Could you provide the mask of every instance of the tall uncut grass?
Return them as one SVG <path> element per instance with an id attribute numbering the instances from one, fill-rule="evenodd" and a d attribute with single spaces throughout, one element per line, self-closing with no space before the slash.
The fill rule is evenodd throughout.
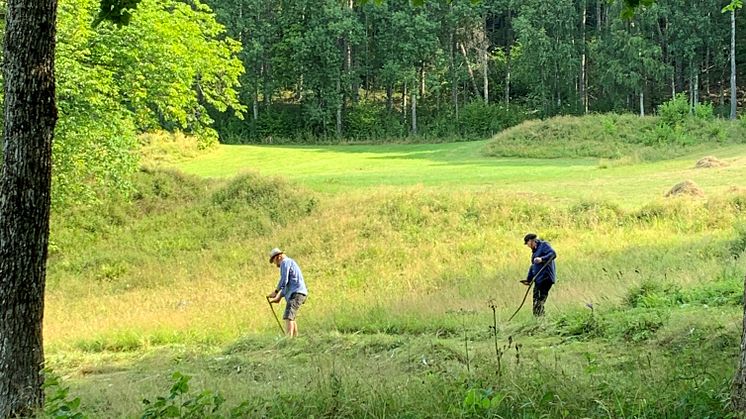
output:
<path id="1" fill-rule="evenodd" d="M 48 365 L 62 376 L 51 388 L 47 412 L 81 412 L 92 417 L 160 417 L 169 412 L 192 417 L 731 417 L 727 399 L 740 339 L 746 243 L 746 190 L 732 186 L 744 177 L 742 145 L 714 151 L 728 156 L 728 168 L 693 170 L 693 153 L 680 160 L 600 168 L 595 160 L 501 160 L 480 156 L 482 144 L 390 147 L 380 149 L 220 148 L 181 164 L 200 172 L 223 160 L 219 177 L 202 178 L 149 163 L 136 177 L 132 202 L 112 198 L 93 207 L 70 208 L 53 214 L 44 330 Z M 265 296 L 276 284 L 278 272 L 267 260 L 267 251 L 277 245 L 300 263 L 311 293 L 298 318 L 301 336 L 298 340 L 281 339 Z M 523 297 L 530 252 L 521 241 L 526 232 L 537 232 L 557 249 L 558 282 L 549 295 L 546 319 L 533 320 L 528 303 L 512 322 L 507 321 Z M 662 197 L 667 186 L 689 174 L 706 190 L 705 197 Z M 265 161 L 260 172 L 239 171 L 254 159 Z M 376 170 L 359 169 L 373 160 Z"/>

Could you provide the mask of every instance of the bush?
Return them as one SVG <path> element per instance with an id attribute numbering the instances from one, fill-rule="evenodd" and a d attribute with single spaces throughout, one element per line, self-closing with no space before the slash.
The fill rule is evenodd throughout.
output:
<path id="1" fill-rule="evenodd" d="M 297 216 L 301 216 L 309 214 L 313 211 L 317 203 L 316 198 L 304 192 L 292 190 L 283 180 L 274 178 L 265 178 L 255 174 L 243 174 L 237 176 L 224 187 L 216 191 L 212 196 L 212 203 L 225 211 L 242 211 L 249 209 L 257 210 L 257 215 L 268 216 L 273 222 L 283 222 Z"/>
<path id="2" fill-rule="evenodd" d="M 384 106 L 380 106 L 369 102 L 361 102 L 348 108 L 344 116 L 343 126 L 344 137 L 352 139 L 362 139 L 369 140 L 376 139 L 397 138 L 406 136 L 408 130 L 402 124 L 399 114 L 387 111 Z"/>
<path id="3" fill-rule="evenodd" d="M 668 101 L 660 105 L 658 109 L 659 114 L 663 123 L 669 126 L 675 126 L 680 125 L 690 116 L 690 108 L 688 100 L 684 93 L 679 93 Z"/>
<path id="4" fill-rule="evenodd" d="M 694 108 L 694 116 L 699 119 L 708 120 L 714 119 L 714 109 L 712 103 L 703 103 L 701 104 L 696 104 Z"/>
<path id="5" fill-rule="evenodd" d="M 507 128 L 514 126 L 528 119 L 528 112 L 521 107 L 514 105 L 509 108 L 499 105 L 489 104 L 479 101 L 469 103 L 464 106 L 461 111 L 457 122 L 458 130 L 461 134 L 466 136 L 473 135 L 490 136 L 502 131 Z"/>

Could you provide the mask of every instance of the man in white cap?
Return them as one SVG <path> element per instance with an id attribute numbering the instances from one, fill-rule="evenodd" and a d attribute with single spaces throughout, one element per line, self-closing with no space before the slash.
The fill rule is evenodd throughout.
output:
<path id="1" fill-rule="evenodd" d="M 295 319 L 301 306 L 305 302 L 308 293 L 301 270 L 296 262 L 292 259 L 288 257 L 278 248 L 274 248 L 270 251 L 269 258 L 269 262 L 275 264 L 280 270 L 280 275 L 278 284 L 274 291 L 267 295 L 267 299 L 272 303 L 279 303 L 284 296 L 286 300 L 286 307 L 283 315 L 286 325 L 286 334 L 291 337 L 298 336 L 298 329 Z"/>

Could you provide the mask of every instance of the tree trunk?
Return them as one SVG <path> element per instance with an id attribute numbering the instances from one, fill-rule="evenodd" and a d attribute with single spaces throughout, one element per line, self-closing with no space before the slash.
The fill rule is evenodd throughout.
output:
<path id="1" fill-rule="evenodd" d="M 419 75 L 419 95 L 422 99 L 425 95 L 426 91 L 425 68 L 424 63 L 423 63 L 420 68 Z"/>
<path id="2" fill-rule="evenodd" d="M 671 75 L 671 84 L 672 98 L 676 96 L 676 91 L 675 74 L 675 70 L 672 70 Z"/>
<path id="3" fill-rule="evenodd" d="M 509 107 L 510 103 L 511 63 L 511 51 L 513 43 L 512 22 L 512 10 L 508 4 L 506 30 L 506 37 L 505 35 L 506 43 L 505 51 L 506 59 L 506 71 L 504 83 L 505 87 L 504 92 L 504 99 L 506 107 Z"/>
<path id="4" fill-rule="evenodd" d="M 471 83 L 475 96 L 479 97 L 480 93 L 476 83 L 474 73 L 468 59 L 468 55 L 463 43 L 457 43 L 464 58 L 470 79 Z"/>
<path id="5" fill-rule="evenodd" d="M 336 113 L 336 134 L 337 138 L 342 138 L 342 111 L 344 104 L 345 99 L 344 94 L 342 91 L 340 78 L 338 76 L 337 81 L 337 94 L 339 98 L 339 102 L 337 106 Z"/>
<path id="6" fill-rule="evenodd" d="M 449 62 L 451 83 L 451 98 L 452 104 L 455 114 L 455 119 L 457 122 L 459 118 L 458 101 L 458 85 L 456 77 L 455 65 L 454 60 L 455 62 L 454 54 L 455 56 L 455 47 L 454 34 L 452 29 L 449 34 L 449 43 L 450 47 L 449 56 Z"/>
<path id="7" fill-rule="evenodd" d="M 262 70 L 263 78 L 263 82 L 264 92 L 263 90 L 264 98 L 263 96 L 265 106 L 268 107 L 271 105 L 272 96 L 271 85 L 271 65 L 266 58 L 262 65 L 263 71 Z"/>
<path id="8" fill-rule="evenodd" d="M 489 77 L 488 79 L 489 71 L 489 38 L 487 32 L 487 14 L 485 13 L 482 31 L 482 49 L 483 91 L 483 96 L 485 104 L 489 104 Z"/>
<path id="9" fill-rule="evenodd" d="M 387 112 L 391 112 L 393 108 L 393 85 L 391 84 L 387 84 L 386 89 L 386 106 Z"/>
<path id="10" fill-rule="evenodd" d="M 343 41 L 344 45 L 344 71 L 350 82 L 349 88 L 351 101 L 356 104 L 359 99 L 359 84 L 356 77 L 352 76 L 353 68 L 353 61 L 352 44 L 350 40 L 352 33 L 347 33 Z M 346 6 L 351 15 L 353 12 L 354 4 L 354 0 L 348 0 Z"/>
<path id="11" fill-rule="evenodd" d="M 412 119 L 411 124 L 412 134 L 415 135 L 417 134 L 417 94 L 416 96 L 414 89 L 411 93 L 411 113 L 412 113 L 411 117 Z"/>
<path id="12" fill-rule="evenodd" d="M 581 107 L 582 112 L 586 114 L 588 113 L 588 104 L 586 90 L 587 90 L 586 85 L 586 33 L 587 11 L 587 5 L 585 0 L 584 0 L 582 4 L 581 34 L 581 43 L 582 41 L 581 50 L 582 50 L 581 57 L 580 79 L 579 84 Z"/>
<path id="13" fill-rule="evenodd" d="M 252 100 L 253 119 L 255 122 L 258 118 L 258 96 L 259 92 L 258 81 L 256 78 L 253 84 L 253 102 Z"/>
<path id="14" fill-rule="evenodd" d="M 8 0 L 7 7 L 3 70 L 4 78 L 4 123 L 2 175 L 0 181 L 0 413 L 0 418 L 30 415 L 42 407 L 44 402 L 42 370 L 44 366 L 43 341 L 42 331 L 49 224 L 53 133 L 57 118 L 55 99 L 54 52 L 57 0 Z"/>
<path id="15" fill-rule="evenodd" d="M 505 87 L 505 102 L 507 108 L 510 104 L 510 98 L 511 76 L 511 67 L 510 46 L 506 56 L 506 64 Z"/>
<path id="16" fill-rule="evenodd" d="M 254 94 L 252 105 L 253 115 L 253 119 L 255 122 L 258 118 L 258 102 L 256 94 Z"/>
<path id="17" fill-rule="evenodd" d="M 405 81 L 403 85 L 402 97 L 403 103 L 402 109 L 402 113 L 404 124 L 404 126 L 406 126 L 407 120 L 407 96 L 408 92 L 407 85 L 407 81 Z"/>
<path id="18" fill-rule="evenodd" d="M 644 103 L 644 93 L 642 89 L 641 89 L 639 93 L 639 105 L 640 115 L 641 117 L 645 116 Z"/>
<path id="19" fill-rule="evenodd" d="M 694 103 L 694 72 L 691 60 L 690 58 L 689 67 L 690 72 L 689 83 L 689 99 L 690 113 L 693 113 Z"/>
<path id="20" fill-rule="evenodd" d="M 711 53 L 709 43 L 707 44 L 705 56 L 704 77 L 705 75 L 704 84 L 706 97 L 709 99 L 711 93 L 710 76 L 710 57 Z"/>
<path id="21" fill-rule="evenodd" d="M 730 52 L 731 64 L 730 87 L 731 98 L 730 119 L 736 119 L 737 113 L 737 103 L 736 80 L 736 58 L 735 54 L 736 44 L 735 30 L 736 32 L 735 17 L 735 7 L 731 12 L 731 47 Z"/>
<path id="22" fill-rule="evenodd" d="M 740 358 L 738 368 L 733 381 L 731 397 L 731 406 L 737 411 L 742 412 L 746 412 L 746 305 L 744 307 L 743 329 L 740 347 Z M 743 280 L 746 287 L 746 275 Z M 745 287 L 744 297 L 746 298 L 746 289 Z"/>

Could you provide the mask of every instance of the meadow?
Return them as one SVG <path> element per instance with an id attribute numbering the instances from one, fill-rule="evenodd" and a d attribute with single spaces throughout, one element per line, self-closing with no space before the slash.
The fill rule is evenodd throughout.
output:
<path id="1" fill-rule="evenodd" d="M 540 158 L 524 139 L 433 144 L 296 146 L 223 146 L 181 158 L 148 160 L 136 177 L 132 200 L 106 199 L 95 207 L 64 210 L 53 214 L 44 330 L 48 364 L 61 378 L 61 386 L 48 389 L 59 396 L 49 409 L 69 407 L 91 417 L 159 417 L 174 413 L 186 417 L 728 417 L 729 382 L 735 370 L 741 329 L 746 238 L 746 147 L 741 140 L 686 145 L 675 151 L 654 146 L 642 156 L 618 140 L 618 153 L 568 151 L 560 142 L 554 147 L 556 158 Z M 264 296 L 275 285 L 277 272 L 265 256 L 276 245 L 300 263 L 311 292 L 299 318 L 300 339 L 281 338 Z M 521 240 L 526 232 L 537 232 L 558 250 L 558 282 L 550 295 L 545 319 L 532 319 L 528 305 L 509 323 L 526 289 L 516 281 L 525 277 L 530 255 Z M 689 179 L 701 188 L 703 196 L 664 197 L 673 184 Z M 696 160 L 711 154 L 727 164 L 723 168 L 695 168 Z"/>

